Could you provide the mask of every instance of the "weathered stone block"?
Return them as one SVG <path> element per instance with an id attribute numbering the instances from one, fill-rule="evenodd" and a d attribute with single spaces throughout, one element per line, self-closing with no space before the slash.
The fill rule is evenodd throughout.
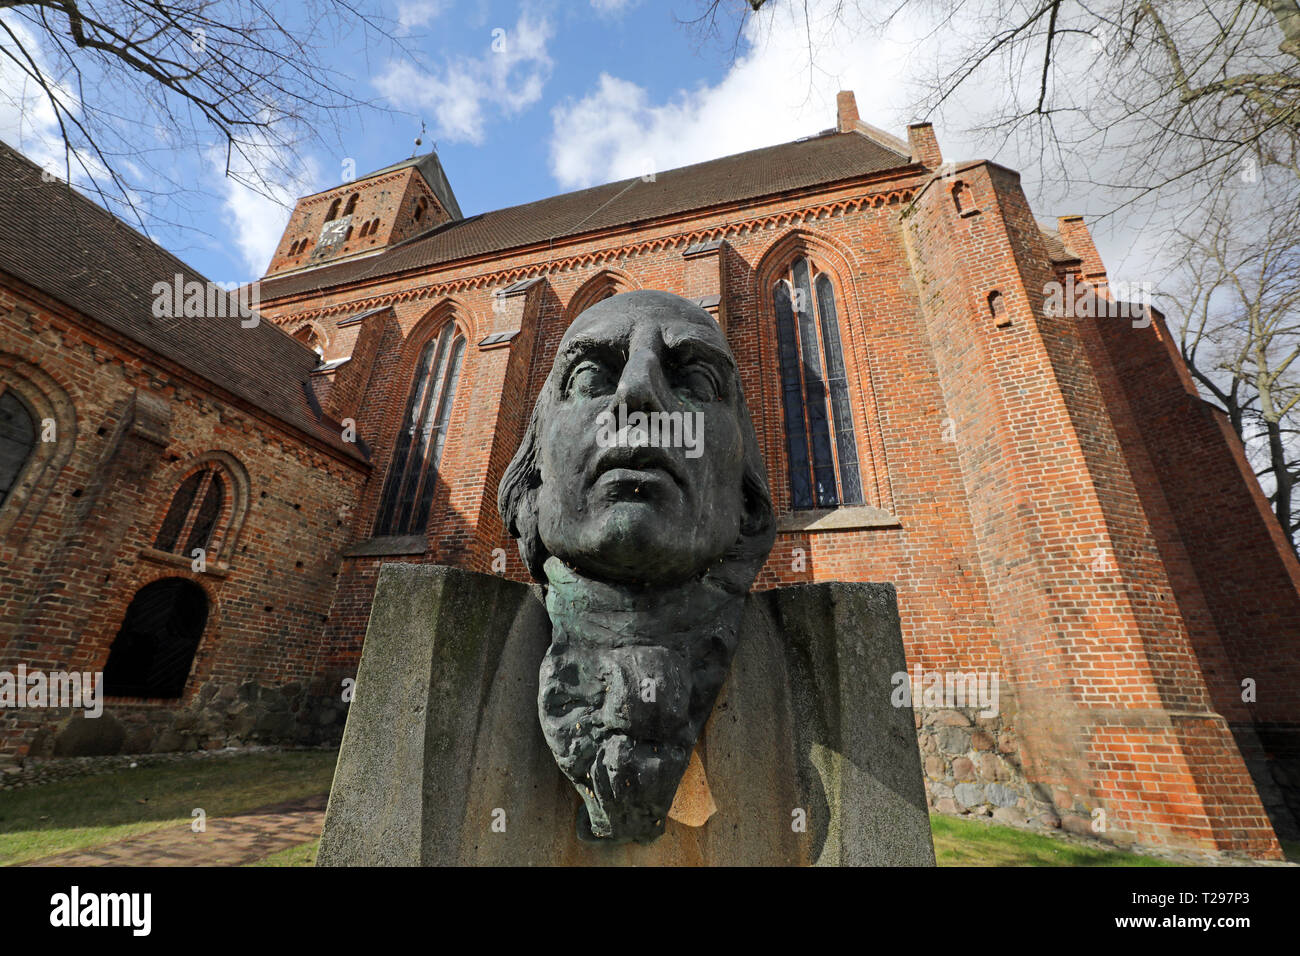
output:
<path id="1" fill-rule="evenodd" d="M 318 865 L 557 864 L 866 864 L 933 865 L 934 858 L 911 708 L 890 705 L 891 674 L 905 669 L 894 594 L 890 586 L 834 583 L 789 587 L 748 596 L 742 637 L 727 681 L 695 749 L 715 813 L 675 805 L 663 836 L 648 845 L 579 842 L 575 831 L 580 798 L 555 764 L 537 718 L 538 665 L 552 637 L 538 589 L 504 579 L 440 566 L 387 564 L 381 573 L 318 855 Z"/>

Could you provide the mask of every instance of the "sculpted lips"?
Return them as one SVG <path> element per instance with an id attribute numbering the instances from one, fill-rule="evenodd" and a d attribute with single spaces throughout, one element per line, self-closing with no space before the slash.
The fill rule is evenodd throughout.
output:
<path id="1" fill-rule="evenodd" d="M 595 460 L 589 484 L 593 484 L 603 476 L 612 472 L 611 480 L 616 482 L 631 481 L 652 481 L 665 475 L 684 488 L 685 480 L 678 463 L 663 449 L 649 446 L 633 447 L 616 446 L 604 450 Z"/>

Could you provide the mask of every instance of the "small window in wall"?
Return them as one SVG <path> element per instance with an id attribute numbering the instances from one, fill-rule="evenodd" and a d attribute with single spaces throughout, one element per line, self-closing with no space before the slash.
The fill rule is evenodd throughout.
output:
<path id="1" fill-rule="evenodd" d="M 182 695 L 209 612 L 208 599 L 202 588 L 191 581 L 180 578 L 166 578 L 146 585 L 136 593 L 126 611 L 122 625 L 112 645 L 104 671 L 104 691 L 107 696 L 176 699 Z"/>
<path id="2" fill-rule="evenodd" d="M 421 221 L 427 211 L 428 203 L 426 198 L 421 197 L 417 202 L 413 215 L 414 220 L 417 222 Z"/>
<path id="3" fill-rule="evenodd" d="M 37 437 L 36 418 L 16 393 L 0 384 L 0 506 L 2 506 L 17 482 L 36 447 Z"/>
<path id="4" fill-rule="evenodd" d="M 349 216 L 354 213 L 359 197 L 359 193 L 353 193 L 348 197 L 347 204 L 343 211 L 343 216 Z"/>
<path id="5" fill-rule="evenodd" d="M 952 188 L 952 197 L 957 213 L 961 216 L 971 215 L 979 211 L 975 206 L 971 189 L 966 183 L 958 181 Z"/>
<path id="6" fill-rule="evenodd" d="M 1004 327 L 1011 324 L 1011 319 L 1007 311 L 1003 295 L 997 290 L 989 293 L 987 298 L 989 314 L 993 320 L 996 327 Z"/>
<path id="7" fill-rule="evenodd" d="M 336 198 L 331 204 L 327 213 L 325 222 L 329 222 L 339 218 L 339 212 L 341 204 L 341 199 Z"/>
<path id="8" fill-rule="evenodd" d="M 419 533 L 426 528 L 437 481 L 440 456 L 447 437 L 447 430 L 466 344 L 465 336 L 457 333 L 453 322 L 448 322 L 437 337 L 431 340 L 422 351 L 383 490 L 375 535 L 399 535 Z"/>
<path id="9" fill-rule="evenodd" d="M 155 549 L 192 556 L 194 549 L 208 550 L 225 501 L 226 485 L 218 468 L 209 467 L 190 475 L 181 485 L 174 495 L 154 545 Z"/>
<path id="10" fill-rule="evenodd" d="M 817 272 L 809 259 L 799 258 L 792 264 L 789 276 L 778 281 L 773 291 L 777 323 L 778 350 L 792 502 L 794 509 L 830 508 L 864 503 L 846 369 L 840 336 L 835 288 L 828 274 Z"/>

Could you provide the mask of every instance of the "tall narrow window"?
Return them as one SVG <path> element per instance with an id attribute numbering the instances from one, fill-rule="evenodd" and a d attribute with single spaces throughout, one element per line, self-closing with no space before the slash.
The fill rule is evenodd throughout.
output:
<path id="1" fill-rule="evenodd" d="M 353 214 L 355 210 L 359 196 L 357 193 L 352 193 L 348 198 L 347 203 L 343 211 L 343 216 L 349 216 Z"/>
<path id="2" fill-rule="evenodd" d="M 208 549 L 225 501 L 226 484 L 217 468 L 209 467 L 190 475 L 176 491 L 154 543 L 156 549 L 192 556 L 195 549 Z"/>
<path id="3" fill-rule="evenodd" d="M 456 333 L 454 323 L 448 322 L 437 337 L 429 342 L 421 353 L 401 429 L 398 434 L 383 492 L 375 531 L 377 535 L 410 534 L 422 532 L 427 524 L 437 483 L 438 466 L 447 435 L 447 430 L 466 344 L 465 336 Z"/>
<path id="4" fill-rule="evenodd" d="M 810 261 L 802 257 L 793 263 L 789 276 L 778 281 L 773 291 L 777 324 L 778 349 L 792 501 L 795 509 L 823 508 L 860 504 L 864 502 L 834 287 L 828 274 L 816 273 Z"/>
<path id="5" fill-rule="evenodd" d="M 326 222 L 332 221 L 339 218 L 339 211 L 341 203 L 341 199 L 336 198 L 331 204 L 327 213 Z"/>
<path id="6" fill-rule="evenodd" d="M 0 505 L 4 504 L 36 447 L 37 436 L 35 418 L 24 402 L 12 391 L 0 386 Z"/>

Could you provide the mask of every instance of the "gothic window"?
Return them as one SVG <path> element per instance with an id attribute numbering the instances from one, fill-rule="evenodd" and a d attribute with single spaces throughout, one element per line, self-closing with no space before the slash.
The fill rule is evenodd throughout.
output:
<path id="1" fill-rule="evenodd" d="M 414 220 L 417 222 L 421 221 L 428 207 L 427 199 L 421 197 L 417 202 L 413 215 Z"/>
<path id="2" fill-rule="evenodd" d="M 353 193 L 348 198 L 346 206 L 343 211 L 343 216 L 349 216 L 353 214 L 355 210 L 359 196 L 359 193 Z"/>
<path id="3" fill-rule="evenodd" d="M 439 461 L 447 436 L 447 428 L 466 344 L 466 338 L 457 332 L 453 322 L 447 322 L 437 336 L 429 341 L 422 350 L 385 483 L 375 530 L 376 535 L 418 534 L 426 528 L 437 481 Z"/>
<path id="4" fill-rule="evenodd" d="M 16 393 L 0 384 L 0 505 L 4 504 L 36 447 L 37 433 L 35 417 Z"/>
<path id="5" fill-rule="evenodd" d="M 147 584 L 137 592 L 127 609 L 122 625 L 112 645 L 103 674 L 105 694 L 110 696 L 176 699 L 182 695 L 209 612 L 207 595 L 196 583 L 180 578 L 167 578 Z"/>
<path id="6" fill-rule="evenodd" d="M 777 282 L 773 291 L 777 324 L 778 350 L 792 502 L 795 509 L 826 508 L 864 503 L 847 377 L 839 329 L 839 318 L 834 284 L 826 273 L 818 273 L 807 258 L 799 258 L 792 265 L 789 275 Z"/>
<path id="7" fill-rule="evenodd" d="M 176 491 L 154 543 L 155 549 L 192 556 L 195 549 L 208 549 L 225 501 L 226 483 L 217 467 L 207 467 L 190 475 Z"/>
<path id="8" fill-rule="evenodd" d="M 325 221 L 329 222 L 339 218 L 339 211 L 341 203 L 341 199 L 336 198 L 330 205 Z"/>

